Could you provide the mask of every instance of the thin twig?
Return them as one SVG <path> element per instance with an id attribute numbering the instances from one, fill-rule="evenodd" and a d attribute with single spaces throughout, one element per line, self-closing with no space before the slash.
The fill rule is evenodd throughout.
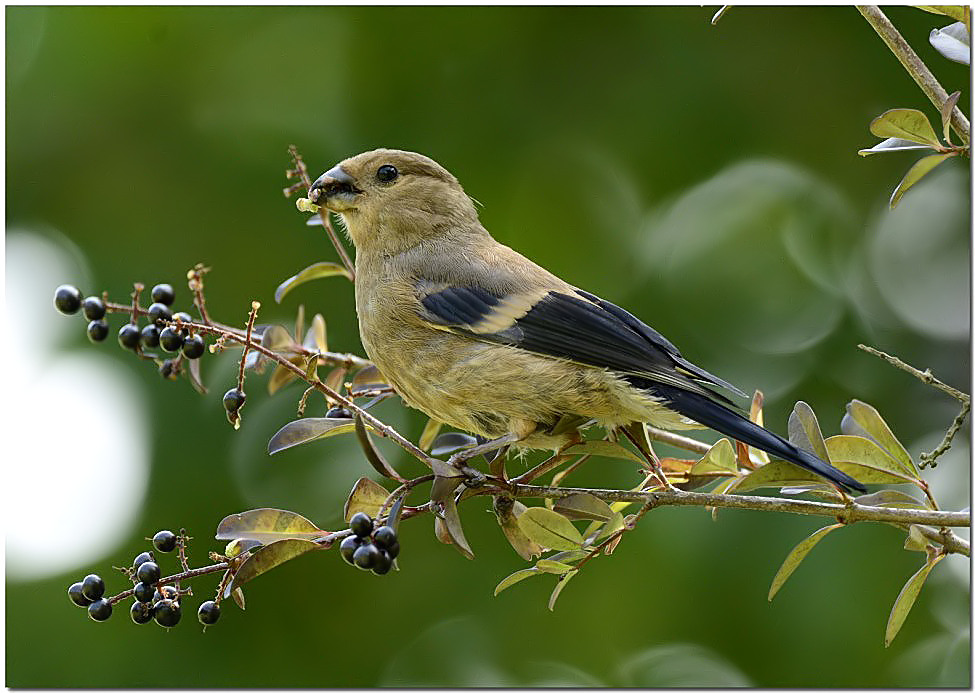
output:
<path id="1" fill-rule="evenodd" d="M 243 348 L 239 364 L 239 368 L 237 380 L 237 389 L 243 393 L 246 359 L 249 351 L 254 345 L 251 338 L 254 324 L 256 320 L 257 313 L 260 307 L 260 302 L 256 301 L 252 301 L 248 319 L 247 327 L 245 337 L 243 341 Z"/>
<path id="2" fill-rule="evenodd" d="M 940 113 L 949 95 L 924 63 L 878 6 L 856 6 L 858 10 L 870 24 Z M 970 145 L 970 124 L 968 119 L 956 106 L 951 112 L 951 126 L 962 140 L 963 144 Z"/>
<path id="3" fill-rule="evenodd" d="M 213 324 L 207 312 L 204 294 L 204 283 L 203 276 L 212 268 L 206 267 L 201 263 L 198 263 L 193 269 L 189 270 L 187 274 L 188 286 L 194 295 L 193 301 L 200 313 L 202 321 L 208 325 Z"/>
<path id="4" fill-rule="evenodd" d="M 652 440 L 664 443 L 679 448 L 701 454 L 705 454 L 710 450 L 711 445 L 689 437 L 684 436 L 649 425 L 646 425 L 646 429 L 649 436 Z"/>
<path id="5" fill-rule="evenodd" d="M 970 556 L 970 543 L 948 531 L 939 531 L 923 525 L 917 525 L 918 531 L 927 538 L 942 545 L 948 553 L 958 553 L 966 556 Z"/>

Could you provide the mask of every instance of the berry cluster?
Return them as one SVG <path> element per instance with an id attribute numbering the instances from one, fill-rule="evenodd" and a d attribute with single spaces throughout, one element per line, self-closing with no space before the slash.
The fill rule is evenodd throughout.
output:
<path id="1" fill-rule="evenodd" d="M 187 327 L 178 327 L 170 322 L 176 320 L 184 324 L 192 323 L 192 317 L 186 312 L 173 313 L 172 308 L 175 298 L 173 286 L 163 283 L 153 287 L 150 293 L 152 302 L 146 311 L 149 323 L 140 329 L 136 317 L 121 327 L 118 333 L 118 341 L 123 348 L 138 352 L 145 348 L 161 347 L 164 351 L 172 353 L 180 352 L 186 359 L 198 359 L 205 353 L 204 339 Z M 92 342 L 103 342 L 110 332 L 106 316 L 108 309 L 104 300 L 96 295 L 85 298 L 75 286 L 61 285 L 56 289 L 54 303 L 57 310 L 66 315 L 75 314 L 80 310 L 88 321 L 87 333 Z M 166 359 L 159 368 L 164 379 L 174 377 L 175 365 L 172 359 Z"/>
<path id="2" fill-rule="evenodd" d="M 134 599 L 130 609 L 130 617 L 135 624 L 144 624 L 154 620 L 161 626 L 169 628 L 178 624 L 182 614 L 181 600 L 182 594 L 175 586 L 159 584 L 162 577 L 161 570 L 151 551 L 145 551 L 135 557 L 132 568 L 124 571 L 131 576 L 135 584 L 132 591 Z M 106 599 L 104 579 L 95 574 L 89 574 L 83 581 L 72 584 L 67 591 L 70 600 L 76 605 L 87 608 L 89 616 L 96 621 L 105 621 L 112 615 L 113 603 L 121 600 L 122 595 Z M 174 551 L 185 539 L 168 530 L 161 530 L 154 535 L 151 541 L 155 550 L 165 554 Z M 211 625 L 218 620 L 220 612 L 219 604 L 211 599 L 200 605 L 197 619 L 204 625 Z"/>
<path id="3" fill-rule="evenodd" d="M 365 513 L 359 512 L 354 514 L 350 520 L 349 526 L 354 534 L 347 537 L 339 544 L 339 552 L 348 563 L 364 570 L 370 570 L 377 575 L 383 575 L 389 572 L 393 566 L 394 560 L 401 550 L 396 531 L 390 526 L 381 526 L 374 529 L 374 521 Z"/>

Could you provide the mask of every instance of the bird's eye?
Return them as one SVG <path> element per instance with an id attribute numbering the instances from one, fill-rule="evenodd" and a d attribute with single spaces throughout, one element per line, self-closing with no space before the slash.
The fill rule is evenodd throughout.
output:
<path id="1" fill-rule="evenodd" d="M 385 183 L 393 181 L 398 175 L 398 171 L 394 165 L 382 165 L 377 171 L 376 175 L 378 180 Z"/>

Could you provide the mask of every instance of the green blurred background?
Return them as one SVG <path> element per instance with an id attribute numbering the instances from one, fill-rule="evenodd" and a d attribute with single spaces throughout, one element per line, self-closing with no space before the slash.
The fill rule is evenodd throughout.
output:
<path id="1" fill-rule="evenodd" d="M 80 382 L 79 406 L 26 367 L 9 394 L 27 427 L 39 417 L 78 453 L 121 454 L 118 470 L 94 474 L 70 453 L 50 454 L 36 437 L 16 436 L 7 493 L 21 502 L 7 519 L 6 685 L 17 687 L 290 687 L 534 685 L 970 686 L 968 561 L 954 555 L 935 570 L 897 640 L 885 650 L 882 636 L 891 604 L 923 556 L 901 550 L 904 534 L 889 526 L 860 525 L 829 535 L 769 605 L 768 584 L 788 550 L 825 521 L 785 516 L 671 507 L 653 512 L 609 560 L 598 560 L 565 590 L 554 613 L 544 608 L 552 580 L 534 579 L 493 598 L 494 584 L 523 564 L 507 545 L 484 501 L 461 507 L 475 562 L 436 542 L 428 518 L 403 525 L 401 572 L 380 579 L 348 568 L 331 552 L 297 559 L 247 586 L 247 612 L 228 605 L 220 623 L 203 634 L 191 611 L 173 631 L 133 625 L 122 607 L 108 623 L 94 624 L 65 598 L 66 585 L 95 570 L 118 592 L 126 581 L 108 566 L 127 565 L 157 528 L 188 528 L 194 565 L 222 545 L 209 537 L 224 515 L 261 505 L 292 509 L 325 527 L 339 527 L 342 504 L 356 477 L 373 474 L 349 436 L 268 457 L 265 441 L 294 414 L 299 384 L 268 399 L 259 376 L 252 376 L 242 430 L 227 426 L 218 397 L 234 381 L 234 355 L 207 357 L 202 367 L 211 395 L 200 398 L 185 382 L 169 383 L 113 344 L 88 345 L 81 319 L 57 316 L 49 305 L 53 287 L 64 280 L 123 301 L 133 281 L 174 283 L 180 307 L 190 308 L 183 273 L 199 260 L 213 267 L 206 290 L 213 317 L 242 324 L 251 299 L 263 301 L 262 321 L 292 323 L 298 303 L 327 317 L 330 348 L 360 352 L 350 286 L 339 278 L 308 284 L 274 305 L 274 286 L 311 262 L 335 258 L 326 238 L 282 197 L 288 144 L 297 144 L 314 176 L 344 158 L 379 145 L 421 151 L 445 165 L 483 205 L 480 218 L 496 236 L 574 283 L 628 308 L 671 338 L 692 360 L 747 389 L 766 392 L 766 425 L 781 431 L 797 398 L 812 404 L 827 435 L 836 434 L 845 404 L 854 397 L 876 405 L 912 453 L 933 448 L 956 412 L 952 400 L 855 348 L 866 341 L 969 390 L 969 161 L 951 160 L 909 193 L 893 214 L 885 208 L 890 192 L 916 156 L 899 153 L 860 159 L 855 150 L 875 144 L 867 124 L 889 107 L 933 108 L 854 8 L 734 8 L 714 27 L 711 8 L 236 8 L 8 7 L 6 11 L 7 179 L 7 302 L 46 337 L 28 345 L 41 371 L 62 366 Z M 943 60 L 927 43 L 928 31 L 951 20 L 908 8 L 892 8 L 889 16 L 969 112 L 968 68 Z M 929 480 L 950 510 L 969 506 L 968 426 Z M 638 478 L 623 462 L 608 460 L 580 472 L 578 483 L 629 488 Z M 388 401 L 376 409 L 409 436 L 418 435 L 424 419 Z M 83 418 L 86 402 L 100 398 L 126 415 Z M 386 445 L 388 455 L 409 473 L 420 468 Z M 210 594 L 215 579 L 196 580 L 196 595 Z"/>

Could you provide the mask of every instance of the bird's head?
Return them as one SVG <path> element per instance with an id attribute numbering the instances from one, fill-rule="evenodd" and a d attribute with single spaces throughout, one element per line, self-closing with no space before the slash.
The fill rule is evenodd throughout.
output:
<path id="1" fill-rule="evenodd" d="M 455 177 L 432 159 L 417 153 L 388 149 L 376 149 L 346 159 L 323 174 L 312 185 L 307 196 L 311 201 L 341 215 L 350 236 L 358 250 L 377 248 L 387 252 L 397 252 L 454 229 L 477 224 L 477 215 L 472 203 Z"/>

